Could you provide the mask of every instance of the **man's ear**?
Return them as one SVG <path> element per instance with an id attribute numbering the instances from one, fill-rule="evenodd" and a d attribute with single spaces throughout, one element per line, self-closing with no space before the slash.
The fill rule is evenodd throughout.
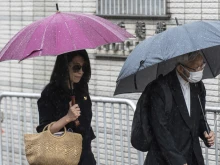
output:
<path id="1" fill-rule="evenodd" d="M 182 71 L 185 71 L 181 65 L 179 63 L 177 66 L 177 70 L 182 73 L 184 72 Z"/>
<path id="2" fill-rule="evenodd" d="M 185 77 L 186 75 L 188 78 L 189 75 L 187 71 L 179 64 L 177 67 L 177 68 L 181 75 Z"/>
<path id="3" fill-rule="evenodd" d="M 185 76 L 188 76 L 188 74 L 185 69 L 184 70 L 181 66 L 182 72 Z"/>

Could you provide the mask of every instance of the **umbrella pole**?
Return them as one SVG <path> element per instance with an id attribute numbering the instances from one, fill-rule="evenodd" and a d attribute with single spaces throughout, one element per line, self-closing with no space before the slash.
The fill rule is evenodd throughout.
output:
<path id="1" fill-rule="evenodd" d="M 202 112 L 205 123 L 206 128 L 207 132 L 208 135 L 210 133 L 210 129 L 208 125 L 207 120 L 204 109 L 203 109 L 200 97 L 199 98 L 199 94 L 198 97 L 200 105 Z"/>

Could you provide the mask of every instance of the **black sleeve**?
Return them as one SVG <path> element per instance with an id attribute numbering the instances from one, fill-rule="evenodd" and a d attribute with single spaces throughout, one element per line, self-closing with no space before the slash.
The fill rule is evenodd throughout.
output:
<path id="1" fill-rule="evenodd" d="M 95 139 L 97 137 L 95 135 L 92 127 L 90 127 L 90 134 L 91 140 Z"/>
<path id="2" fill-rule="evenodd" d="M 152 127 L 154 135 L 162 153 L 163 154 L 165 159 L 171 164 L 176 165 L 181 165 L 186 164 L 186 161 L 184 157 L 178 150 L 176 147 L 176 145 L 171 133 L 167 128 L 168 122 L 165 112 L 165 106 L 164 102 L 162 98 L 163 96 L 160 91 L 164 91 L 158 86 L 154 86 L 151 94 L 150 101 L 151 106 L 150 113 L 151 120 L 150 120 Z"/>
<path id="3" fill-rule="evenodd" d="M 90 132 L 91 140 L 92 140 L 96 138 L 96 136 L 94 132 L 92 127 L 90 126 Z M 91 108 L 92 108 L 92 102 L 89 94 L 88 97 L 89 101 L 90 99 L 89 103 Z M 91 125 L 91 121 L 90 120 L 90 125 Z M 91 118 L 92 120 L 92 116 L 91 114 Z M 87 87 L 88 89 L 88 86 Z M 92 113 L 92 110 L 91 111 Z"/>
<path id="4" fill-rule="evenodd" d="M 38 133 L 39 132 L 42 132 L 45 126 L 56 120 L 54 116 L 55 110 L 55 109 L 54 105 L 53 105 L 49 95 L 50 95 L 51 92 L 49 88 L 47 86 L 43 91 L 40 98 L 37 103 L 38 104 L 39 118 L 39 127 L 38 125 L 36 129 Z"/>

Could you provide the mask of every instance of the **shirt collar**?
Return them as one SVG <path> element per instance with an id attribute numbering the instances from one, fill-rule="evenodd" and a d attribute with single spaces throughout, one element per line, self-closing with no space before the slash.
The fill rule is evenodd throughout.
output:
<path id="1" fill-rule="evenodd" d="M 189 82 L 185 81 L 179 74 L 177 70 L 176 71 L 176 72 L 178 79 L 180 83 L 183 87 L 188 87 L 189 86 Z"/>

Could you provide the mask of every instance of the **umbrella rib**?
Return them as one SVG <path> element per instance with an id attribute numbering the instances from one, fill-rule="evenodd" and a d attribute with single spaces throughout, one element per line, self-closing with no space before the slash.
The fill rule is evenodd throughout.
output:
<path id="1" fill-rule="evenodd" d="M 8 46 L 9 48 L 10 46 L 10 40 L 0 52 L 1 57 L 0 55 L 0 61 L 2 61 L 2 57 L 3 58 L 5 54 L 8 50 Z M 11 43 L 18 37 L 18 34 L 15 35 L 17 36 L 12 37 L 11 40 L 13 40 Z M 22 31 L 23 33 L 24 28 Z M 5 50 L 3 53 L 4 48 Z M 7 45 L 8 43 L 9 45 Z M 7 49 L 5 49 L 6 47 Z M 12 57 L 14 57 L 13 55 Z M 19 33 L 19 32 L 18 31 L 18 33 Z M 20 42 L 20 44 L 21 44 L 21 43 Z M 1 55 L 1 53 L 2 53 L 2 54 Z"/>
<path id="2" fill-rule="evenodd" d="M 211 64 L 210 66 L 209 62 L 206 57 L 204 53 L 203 54 L 203 50 L 201 50 L 206 61 L 208 65 L 213 76 L 214 78 L 215 76 L 212 69 L 211 68 Z M 218 31 L 219 31 L 216 27 L 212 26 L 208 23 L 206 21 L 206 25 L 210 26 L 210 27 L 214 28 Z M 205 23 L 204 21 L 203 23 Z M 201 20 L 201 22 L 202 22 L 202 21 Z"/>
<path id="3" fill-rule="evenodd" d="M 111 32 L 114 31 L 112 32 L 119 33 L 120 36 L 122 37 L 120 38 L 121 37 L 116 37 L 120 39 L 123 38 L 125 38 L 125 36 L 124 36 L 120 33 L 118 31 L 118 30 L 111 26 L 108 26 L 107 24 L 104 25 L 107 25 L 107 26 L 104 26 L 106 28 Z M 87 15 L 84 15 L 84 16 L 93 20 L 100 24 L 102 27 L 103 25 L 100 23 L 103 23 L 99 20 L 94 18 Z M 115 26 L 119 28 L 116 24 Z M 113 33 L 113 34 L 114 34 L 115 33 Z"/>
<path id="4" fill-rule="evenodd" d="M 214 77 L 215 77 L 213 72 L 208 61 L 207 60 L 203 52 L 203 56 L 206 60 L 211 72 L 213 76 Z M 182 28 L 185 29 L 188 33 L 186 34 L 189 34 L 189 33 L 186 27 Z M 190 35 L 187 36 L 189 37 L 191 41 L 193 41 L 190 36 Z M 192 42 L 194 45 L 195 47 L 195 44 L 196 43 Z M 201 49 L 200 49 L 201 51 L 203 50 Z M 196 47 L 197 49 L 197 46 Z"/>
<path id="5" fill-rule="evenodd" d="M 157 65 L 157 71 L 156 76 L 157 78 L 158 71 L 158 67 L 159 63 L 157 63 L 155 64 L 154 65 L 158 64 Z M 140 71 L 148 67 L 151 67 L 149 66 L 145 67 L 142 69 L 138 71 Z M 158 40 L 156 39 L 158 38 L 154 37 L 152 43 L 154 40 Z M 144 60 L 144 64 L 147 59 L 147 56 Z M 160 35 L 162 34 L 158 34 L 156 35 Z M 144 44 L 143 42 L 142 44 Z M 144 66 L 144 65 L 143 64 L 143 66 Z M 128 76 L 127 75 L 127 77 L 128 77 Z"/>
<path id="6" fill-rule="evenodd" d="M 182 26 L 184 30 L 188 31 L 187 32 L 187 34 L 191 41 L 194 41 L 191 39 L 191 35 L 190 37 L 189 32 L 187 28 L 185 27 L 187 26 Z M 208 23 L 206 24 L 205 25 L 211 26 L 210 27 L 214 28 L 219 31 L 216 27 L 212 26 Z M 196 46 L 194 42 L 190 42 L 194 44 L 194 47 L 195 45 L 197 49 L 198 48 L 197 44 Z M 199 21 L 202 22 L 204 24 L 204 22 L 205 21 Z M 211 45 L 211 47 L 212 47 L 212 46 Z M 201 49 L 200 48 L 200 50 L 201 50 Z"/>
<path id="7" fill-rule="evenodd" d="M 93 20 L 100 24 L 102 26 L 104 26 L 100 23 L 103 23 L 99 20 L 94 18 L 87 15 L 84 15 L 84 16 Z M 115 31 L 113 32 L 118 32 L 117 29 L 116 29 L 113 27 L 105 26 L 110 32 Z M 118 34 L 122 36 L 120 37 L 124 37 L 125 36 L 121 35 L 121 33 Z M 106 23 L 105 25 L 107 25 Z M 116 24 L 116 26 L 117 26 L 117 25 Z"/>
<path id="8" fill-rule="evenodd" d="M 20 33 L 24 32 L 24 29 L 25 31 L 28 27 L 29 26 L 25 27 L 22 29 L 22 31 L 18 32 L 15 37 L 15 38 L 12 39 L 15 40 L 18 36 L 18 34 L 22 34 Z M 30 40 L 27 42 L 27 43 L 23 53 L 24 53 L 26 49 L 28 44 L 29 44 Z M 41 21 L 39 20 L 36 22 L 34 23 L 40 23 L 41 25 Z M 32 34 L 36 31 L 37 27 L 36 27 Z M 10 58 L 13 59 L 13 57 L 16 55 L 14 55 Z M 22 43 L 23 42 L 20 42 L 20 46 Z M 22 59 L 26 58 L 27 57 L 23 57 Z M 16 47 L 19 48 L 19 46 Z M 27 56 L 29 56 L 28 54 Z M 42 20 L 43 20 L 43 19 L 42 18 Z M 31 39 L 31 36 L 30 37 Z M 12 40 L 12 42 L 13 42 L 13 41 Z M 7 51 L 7 50 L 6 49 L 6 51 Z M 5 53 L 4 52 L 4 54 L 5 54 Z M 15 59 L 16 59 L 16 58 L 15 57 Z"/>
<path id="9" fill-rule="evenodd" d="M 55 47 L 56 51 L 58 49 L 57 42 L 58 44 L 57 39 L 57 20 L 56 23 L 56 36 L 55 34 L 56 38 L 56 41 L 55 39 L 56 43 L 56 49 Z M 61 14 L 60 12 L 59 14 Z"/>
<path id="10" fill-rule="evenodd" d="M 65 21 L 64 21 L 67 29 L 71 37 L 69 38 L 73 38 L 72 34 L 67 23 L 65 18 L 62 14 L 61 16 Z M 73 44 L 75 48 L 74 51 L 76 49 L 76 45 L 73 43 Z M 74 40 L 72 40 L 70 41 L 74 42 Z"/>
<path id="11" fill-rule="evenodd" d="M 98 20 L 88 16 L 89 15 L 84 14 L 83 16 L 89 19 L 91 19 L 96 22 L 100 24 L 100 25 L 104 27 L 110 32 L 114 35 L 119 39 L 122 41 L 123 40 L 124 42 L 125 39 L 121 39 L 126 37 L 122 35 L 121 34 L 122 38 L 120 38 L 113 33 L 112 31 L 113 31 L 119 34 L 120 36 L 120 33 L 112 27 L 111 27 L 106 24 L 106 26 L 104 26 L 99 22 L 102 22 Z M 110 42 L 108 41 L 102 36 L 101 35 L 98 30 L 97 30 L 92 26 L 89 24 L 88 25 L 93 29 L 95 29 L 93 30 L 97 32 L 97 34 L 99 34 L 107 43 L 106 44 L 110 43 L 114 43 L 114 41 Z M 115 26 L 117 26 L 116 24 Z M 104 45 L 103 43 L 102 45 Z"/>
<path id="12" fill-rule="evenodd" d="M 107 45 L 109 42 L 97 31 L 99 30 L 97 30 L 89 24 L 88 25 L 102 38 L 103 38 L 104 42 L 105 40 Z M 79 21 L 76 19 L 76 20 L 79 24 L 80 25 L 81 25 Z M 88 40 L 91 44 L 92 46 L 92 42 L 89 40 Z M 102 45 L 104 45 L 103 43 Z M 83 33 L 84 33 L 84 32 L 83 31 Z"/>
<path id="13" fill-rule="evenodd" d="M 12 38 L 13 40 L 11 43 L 15 40 L 16 40 L 16 39 L 19 35 L 20 34 L 26 30 L 26 28 L 27 28 L 29 27 L 24 27 L 21 32 L 18 32 L 15 37 L 16 38 Z M 19 50 L 19 46 L 23 43 L 21 42 L 20 42 L 18 47 L 17 45 L 17 49 L 15 51 L 15 53 L 18 48 Z M 11 56 L 11 59 L 14 59 L 12 58 L 16 55 L 15 54 Z M 26 49 L 25 47 L 24 52 Z M 6 49 L 6 51 L 7 51 L 7 50 Z M 4 52 L 4 54 L 5 54 L 5 53 Z M 16 59 L 16 58 L 15 57 L 15 59 Z"/>
<path id="14" fill-rule="evenodd" d="M 218 31 L 220 30 L 215 27 L 211 25 L 210 24 L 210 23 L 202 21 L 200 21 L 204 23 L 203 24 L 207 23 L 205 24 L 217 30 Z M 216 34 L 216 33 L 215 32 L 215 34 Z"/>
<path id="15" fill-rule="evenodd" d="M 42 25 L 42 22 L 40 22 L 40 24 L 36 27 L 31 36 L 33 35 L 38 28 L 41 23 Z M 31 40 L 29 40 L 25 47 L 24 52 L 26 50 L 28 45 L 29 45 L 30 41 Z M 22 60 L 26 58 L 32 54 L 27 54 L 26 56 L 22 58 Z M 31 51 L 30 53 L 32 53 Z M 31 38 L 31 37 L 30 36 L 30 38 Z"/>
<path id="16" fill-rule="evenodd" d="M 41 44 L 41 50 L 44 42 L 44 40 L 47 29 L 50 24 L 50 23 L 55 17 L 55 16 L 54 14 L 51 20 L 50 18 L 50 20 L 46 27 L 44 31 L 44 33 Z M 42 51 L 39 53 L 39 57 L 41 55 Z"/>
<path id="17" fill-rule="evenodd" d="M 197 47 L 197 46 L 193 41 L 190 35 L 189 36 L 189 32 L 187 28 L 185 27 L 187 26 L 182 26 L 185 31 L 187 31 L 187 33 L 186 33 L 190 40 L 193 45 L 193 47 L 194 45 L 196 49 Z"/>
<path id="18" fill-rule="evenodd" d="M 43 34 L 42 41 L 40 47 L 39 51 L 40 50 L 43 50 L 42 46 L 44 45 L 42 44 L 44 40 L 46 32 L 46 30 L 48 27 L 50 23 L 54 18 L 54 15 L 52 15 L 53 17 L 52 18 L 47 25 L 44 31 L 44 36 Z M 31 52 L 29 52 L 31 53 L 24 57 L 23 58 L 22 60 L 24 60 L 24 59 L 29 57 L 32 53 L 33 52 L 35 52 L 33 51 Z M 38 26 L 34 31 L 32 34 L 33 36 L 33 34 L 38 28 L 40 26 Z M 44 19 L 40 22 L 40 24 L 39 25 L 41 25 L 43 23 Z M 40 56 L 42 51 L 41 51 L 38 56 Z M 28 45 L 27 43 L 25 50 L 26 49 Z M 30 41 L 29 39 L 29 41 L 28 44 Z"/>
<path id="19" fill-rule="evenodd" d="M 213 72 L 211 68 L 211 66 L 208 61 L 205 55 L 202 50 L 201 50 L 204 57 L 208 65 L 213 76 L 214 77 L 215 77 Z"/>

